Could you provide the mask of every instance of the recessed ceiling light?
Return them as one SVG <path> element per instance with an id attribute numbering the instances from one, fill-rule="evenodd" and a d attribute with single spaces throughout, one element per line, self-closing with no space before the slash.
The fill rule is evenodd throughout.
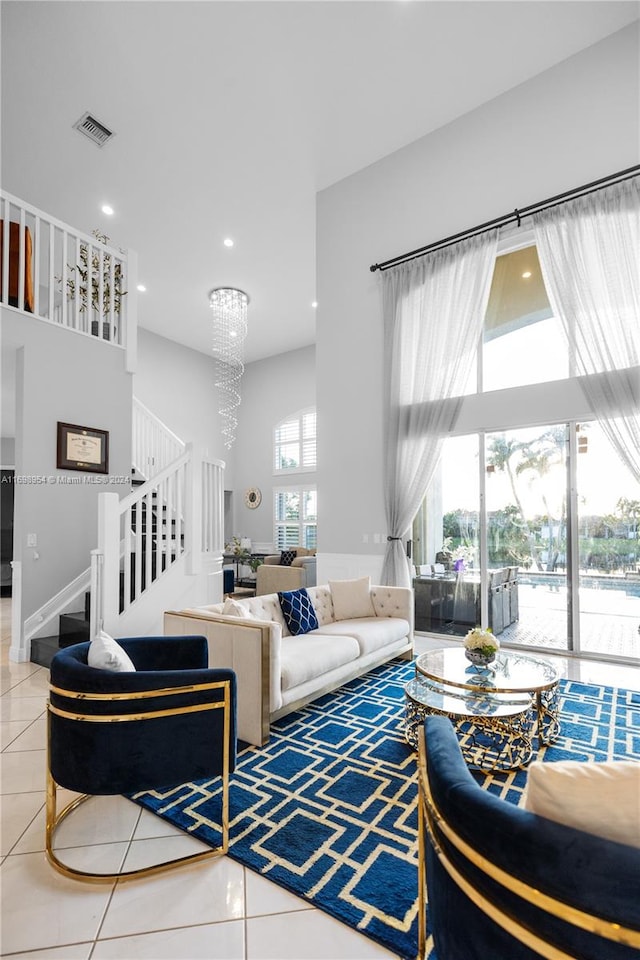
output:
<path id="1" fill-rule="evenodd" d="M 226 237 L 223 242 L 226 247 L 233 247 L 234 243 L 233 239 Z"/>
<path id="2" fill-rule="evenodd" d="M 106 204 L 104 204 L 101 209 L 104 214 L 110 216 L 114 215 L 114 210 L 110 205 Z"/>
<path id="3" fill-rule="evenodd" d="M 137 286 L 137 290 L 140 292 L 146 292 L 147 287 L 143 284 L 138 284 Z"/>
<path id="4" fill-rule="evenodd" d="M 528 279 L 532 276 L 532 272 L 528 270 L 524 272 L 521 275 L 523 279 Z"/>
<path id="5" fill-rule="evenodd" d="M 318 307 L 318 303 L 317 301 L 313 301 L 311 304 L 312 308 L 314 308 L 314 309 Z"/>

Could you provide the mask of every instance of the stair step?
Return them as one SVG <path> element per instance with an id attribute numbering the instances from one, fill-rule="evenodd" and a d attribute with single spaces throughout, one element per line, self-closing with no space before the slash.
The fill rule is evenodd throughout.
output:
<path id="1" fill-rule="evenodd" d="M 59 650 L 58 637 L 49 636 L 51 637 L 33 638 L 31 642 L 31 661 L 45 667 L 49 667 L 52 659 L 56 652 Z"/>
<path id="2" fill-rule="evenodd" d="M 60 615 L 59 622 L 59 631 L 60 647 L 66 646 L 81 642 L 88 641 L 90 637 L 90 621 L 86 619 L 84 611 Z"/>
<path id="3" fill-rule="evenodd" d="M 31 661 L 39 665 L 49 668 L 53 657 L 59 650 L 59 638 L 56 636 L 48 636 L 50 637 L 33 638 L 31 642 Z"/>

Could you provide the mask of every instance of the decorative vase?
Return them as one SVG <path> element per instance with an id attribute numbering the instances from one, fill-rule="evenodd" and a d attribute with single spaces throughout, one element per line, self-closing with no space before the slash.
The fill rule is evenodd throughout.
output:
<path id="1" fill-rule="evenodd" d="M 497 652 L 493 651 L 489 654 L 485 654 L 479 649 L 465 649 L 465 656 L 474 666 L 481 667 L 487 667 L 495 658 Z"/>
<path id="2" fill-rule="evenodd" d="M 463 573 L 465 570 L 465 563 L 464 559 L 457 559 L 454 563 L 454 570 L 459 573 Z"/>

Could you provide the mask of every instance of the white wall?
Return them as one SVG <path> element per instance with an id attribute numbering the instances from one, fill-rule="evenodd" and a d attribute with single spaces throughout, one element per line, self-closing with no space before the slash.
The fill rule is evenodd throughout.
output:
<path id="1" fill-rule="evenodd" d="M 379 275 L 369 272 L 370 265 L 630 166 L 639 162 L 640 128 L 638 27 L 637 23 L 373 165 L 318 194 L 317 258 L 318 270 L 317 363 L 319 528 L 319 577 L 321 581 L 343 569 L 341 557 L 347 558 L 352 573 L 359 566 L 365 573 L 381 565 L 386 531 L 383 491 L 382 407 L 382 326 Z M 383 533 L 382 544 L 371 543 L 373 533 Z"/>
<path id="2" fill-rule="evenodd" d="M 0 440 L 0 466 L 9 467 L 15 464 L 15 437 L 2 437 Z"/>
<path id="3" fill-rule="evenodd" d="M 273 543 L 273 490 L 275 486 L 296 485 L 302 476 L 305 483 L 316 484 L 316 473 L 310 473 L 273 477 L 273 429 L 277 423 L 299 410 L 316 405 L 316 384 L 315 347 L 311 346 L 247 364 L 241 385 L 242 401 L 239 411 L 239 424 L 236 442 L 233 449 L 235 478 L 233 502 L 233 535 L 251 537 L 252 543 Z M 249 487 L 258 487 L 262 493 L 262 504 L 256 509 L 246 508 L 242 494 Z"/>
<path id="4" fill-rule="evenodd" d="M 214 380 L 214 365 L 211 357 L 145 330 L 139 328 L 137 369 L 134 375 L 133 391 L 135 396 L 169 427 L 181 440 L 199 445 L 209 456 L 226 461 L 225 488 L 233 484 L 233 458 L 223 445 Z"/>
<path id="5" fill-rule="evenodd" d="M 273 539 L 273 486 L 282 485 L 282 478 L 273 478 L 273 426 L 288 415 L 316 403 L 315 378 L 315 348 L 311 346 L 247 364 L 242 380 L 236 440 L 230 451 L 226 449 L 221 436 L 212 358 L 143 329 L 139 329 L 138 364 L 133 383 L 133 394 L 184 441 L 193 441 L 208 450 L 210 456 L 226 462 L 224 489 L 230 491 L 231 515 L 227 534 L 250 537 L 254 543 L 271 543 Z M 243 492 L 248 487 L 259 487 L 263 495 L 261 506 L 252 511 L 244 505 Z M 315 474 L 305 474 L 305 480 L 315 484 Z"/>
<path id="6" fill-rule="evenodd" d="M 22 622 L 90 565 L 90 551 L 97 546 L 97 496 L 102 492 L 117 492 L 121 498 L 130 491 L 131 454 L 131 375 L 125 372 L 125 351 L 92 337 L 81 336 L 68 329 L 5 308 L 1 312 L 3 349 L 15 350 L 16 418 L 15 460 L 16 476 L 48 478 L 43 483 L 15 483 L 14 558 L 22 562 Z M 108 475 L 100 475 L 101 483 L 64 484 L 59 481 L 70 478 L 88 481 L 98 475 L 56 469 L 57 421 L 107 430 L 109 434 L 109 454 Z M 26 545 L 27 532 L 37 536 L 35 549 Z M 126 477 L 126 483 L 118 483 L 117 477 Z"/>

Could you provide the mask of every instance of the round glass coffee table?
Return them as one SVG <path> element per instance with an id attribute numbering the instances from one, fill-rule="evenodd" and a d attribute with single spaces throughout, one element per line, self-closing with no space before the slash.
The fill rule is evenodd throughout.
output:
<path id="1" fill-rule="evenodd" d="M 552 664 L 543 659 L 511 652 L 500 651 L 488 667 L 480 668 L 473 666 L 460 648 L 447 648 L 430 651 L 418 657 L 415 663 L 415 677 L 406 687 L 406 739 L 414 747 L 417 740 L 417 729 L 427 715 L 433 713 L 449 716 L 461 735 L 461 746 L 468 763 L 482 769 L 511 769 L 527 764 L 533 752 L 532 739 L 535 734 L 539 744 L 552 742 L 559 735 L 558 704 L 558 672 Z"/>

